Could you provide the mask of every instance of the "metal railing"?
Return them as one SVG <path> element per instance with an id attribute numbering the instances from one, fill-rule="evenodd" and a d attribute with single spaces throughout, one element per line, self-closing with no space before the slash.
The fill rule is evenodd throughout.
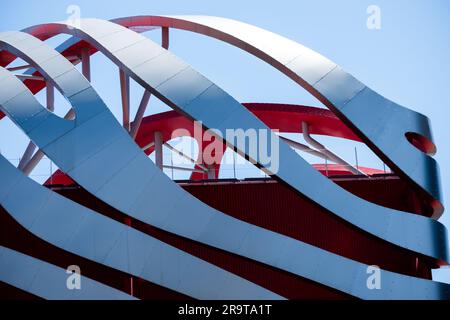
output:
<path id="1" fill-rule="evenodd" d="M 165 161 L 163 164 L 163 172 L 173 180 L 187 180 L 192 172 L 201 173 L 204 180 L 208 179 L 208 170 L 217 170 L 213 168 L 208 168 L 202 164 L 195 164 L 191 162 L 180 164 L 174 161 L 174 155 L 183 158 L 196 159 L 196 155 L 189 155 L 183 154 L 178 150 L 173 147 L 168 148 L 166 144 L 167 149 L 163 149 L 163 158 Z M 248 162 L 238 164 L 236 153 L 233 153 L 231 164 L 221 164 L 218 176 L 216 171 L 213 176 L 217 176 L 221 179 L 232 179 L 241 180 L 249 178 L 269 178 L 269 175 L 254 166 Z M 333 165 L 328 157 L 321 157 L 321 162 L 309 163 L 316 165 L 323 165 L 322 170 L 327 177 L 334 176 L 330 173 L 336 169 L 348 171 L 350 175 L 354 169 L 360 171 L 360 166 L 358 158 L 358 149 L 354 146 L 354 165 L 348 164 L 338 164 L 337 168 L 335 163 Z M 48 157 L 44 156 L 39 164 L 30 174 L 30 178 L 42 183 L 52 178 L 58 168 Z M 20 156 L 19 158 L 7 158 L 13 165 L 18 166 L 21 160 Z M 385 163 L 382 162 L 382 172 L 385 174 L 390 174 L 392 173 Z M 239 161 L 243 161 L 241 158 Z"/>

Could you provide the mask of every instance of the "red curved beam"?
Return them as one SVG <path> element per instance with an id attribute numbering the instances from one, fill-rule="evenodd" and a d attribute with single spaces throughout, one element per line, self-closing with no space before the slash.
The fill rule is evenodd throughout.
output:
<path id="1" fill-rule="evenodd" d="M 256 51 L 238 39 L 214 29 L 208 28 L 208 35 L 234 45 L 242 49 L 251 53 L 275 67 L 279 63 L 263 52 Z M 400 170 L 398 173 L 402 178 L 409 182 L 417 193 L 430 208 L 433 218 L 439 217 L 443 210 L 441 203 L 437 200 L 431 197 L 422 189 L 418 188 L 417 184 L 413 181 Z M 163 20 L 168 19 L 167 17 L 159 17 L 141 16 L 139 17 L 116 19 L 112 22 L 118 23 L 129 28 L 141 25 L 160 25 Z M 81 57 L 81 48 L 87 48 L 90 55 L 94 54 L 97 50 L 84 41 L 78 42 L 75 40 L 61 53 L 65 56 L 74 55 Z M 412 136 L 406 138 L 414 145 L 424 152 L 431 153 L 435 150 L 432 142 L 426 139 L 418 139 Z M 48 25 L 42 25 L 33 28 L 31 33 L 40 39 L 45 40 L 54 35 L 52 27 Z M 203 34 L 203 27 L 199 26 L 198 31 L 195 23 L 177 20 L 177 28 L 193 31 L 196 30 Z M 34 94 L 45 87 L 45 83 L 39 81 L 28 80 L 24 82 Z M 11 54 L 6 52 L 0 52 L 0 65 L 5 66 L 16 58 Z M 378 154 L 390 167 L 397 168 L 396 164 L 391 162 L 389 158 L 385 158 L 383 154 Z M 364 142 L 377 153 L 378 148 L 367 141 Z M 350 123 L 346 123 L 358 134 L 359 130 Z M 40 75 L 36 71 L 33 75 Z M 334 109 L 331 105 L 330 108 Z"/>
<path id="2" fill-rule="evenodd" d="M 302 133 L 302 128 L 301 124 L 303 120 L 309 124 L 310 133 L 320 135 L 324 135 L 342 138 L 360 142 L 360 139 L 351 131 L 329 110 L 313 107 L 286 104 L 264 103 L 243 103 L 252 113 L 272 129 L 277 129 L 281 132 L 296 133 Z M 198 145 L 202 145 L 202 150 L 200 150 L 197 159 L 197 163 L 202 163 L 203 156 L 203 152 L 209 143 L 204 141 L 199 141 L 195 134 L 196 129 L 203 136 L 205 132 L 202 127 L 194 128 L 195 124 L 192 121 L 175 111 L 169 111 L 145 117 L 142 121 L 140 128 L 136 137 L 136 143 L 142 148 L 154 142 L 154 138 L 155 132 L 161 132 L 162 136 L 163 142 L 167 142 L 174 138 L 183 136 L 179 134 L 172 135 L 180 129 L 184 129 L 196 140 Z M 326 166 L 319 164 L 313 166 L 322 173 L 328 175 L 347 175 L 352 173 L 342 165 L 330 164 Z M 56 172 L 45 184 L 60 184 L 65 185 L 73 183 L 71 179 L 67 177 L 61 172 Z M 370 168 L 359 168 L 367 174 L 380 174 L 384 171 Z M 205 179 L 205 175 L 194 171 L 191 177 L 192 180 L 200 180 Z M 220 161 L 211 165 L 215 172 L 215 176 L 217 179 L 220 168 Z M 154 146 L 145 149 L 147 156 L 153 152 Z M 217 159 L 222 159 L 223 153 L 215 155 Z M 226 151 L 226 145 L 224 145 L 222 150 Z"/>

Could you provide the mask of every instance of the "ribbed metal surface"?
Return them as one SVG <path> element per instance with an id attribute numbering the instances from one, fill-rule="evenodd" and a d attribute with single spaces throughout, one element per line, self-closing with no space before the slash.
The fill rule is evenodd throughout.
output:
<path id="1" fill-rule="evenodd" d="M 1 65 L 6 67 L 17 55 L 33 66 L 27 73 L 38 73 L 63 94 L 73 106 L 74 120 L 59 118 L 41 105 L 33 95 L 40 87 L 29 88 L 5 68 L 0 67 L 0 108 L 59 168 L 90 193 L 110 206 L 126 214 L 137 223 L 161 229 L 162 235 L 142 233 L 60 196 L 30 180 L 1 157 L 0 203 L 5 210 L 30 232 L 53 245 L 96 262 L 195 298 L 221 299 L 226 298 L 279 299 L 284 297 L 271 290 L 274 282 L 264 285 L 260 279 L 276 268 L 278 275 L 289 273 L 306 288 L 317 288 L 317 296 L 329 294 L 325 286 L 346 295 L 368 299 L 438 299 L 450 297 L 449 285 L 400 274 L 397 270 L 418 276 L 430 277 L 419 270 L 421 263 L 446 263 L 448 256 L 446 228 L 436 220 L 383 206 L 363 199 L 330 181 L 301 158 L 260 120 L 231 96 L 180 59 L 150 40 L 123 26 L 154 25 L 191 30 L 221 39 L 243 48 L 278 68 L 323 101 L 362 140 L 405 179 L 437 217 L 442 213 L 437 165 L 431 157 L 416 149 L 422 143 L 432 143 L 428 120 L 424 116 L 394 104 L 371 90 L 329 60 L 290 40 L 255 27 L 229 20 L 209 17 L 137 17 L 117 20 L 119 24 L 95 19 L 83 19 L 78 27 L 57 22 L 33 27 L 23 32 L 0 33 Z M 279 143 L 280 163 L 276 171 L 256 155 L 255 161 L 290 190 L 292 194 L 272 190 L 265 196 L 273 201 L 262 208 L 261 195 L 257 189 L 245 196 L 228 194 L 225 203 L 240 201 L 242 205 L 234 217 L 214 207 L 214 188 L 203 203 L 165 176 L 148 158 L 114 117 L 83 75 L 62 55 L 41 41 L 61 33 L 73 34 L 96 49 L 83 50 L 84 59 L 98 49 L 121 69 L 123 102 L 127 101 L 127 82 L 129 76 L 154 95 L 192 120 L 201 120 L 205 127 L 220 130 L 242 128 L 268 131 L 268 146 L 274 138 Z M 367 268 L 371 258 L 362 251 L 371 249 L 388 260 L 395 256 L 395 249 L 405 255 L 401 262 L 410 265 L 411 257 L 416 258 L 416 270 L 386 262 L 386 270 L 380 270 L 385 285 L 379 290 L 371 290 L 366 286 Z M 251 156 L 249 146 L 237 145 L 226 137 L 224 142 L 246 156 Z M 296 228 L 283 226 L 296 223 L 298 218 L 292 214 L 298 204 L 301 208 L 301 225 Z M 222 254 L 214 258 L 221 251 L 243 263 L 232 267 Z M 80 45 L 71 40 L 57 50 L 63 51 Z M 409 131 L 419 135 L 412 146 L 405 136 Z M 129 127 L 128 107 L 124 105 L 124 127 Z M 192 246 L 177 242 L 182 237 L 197 244 Z M 346 234 L 336 236 L 336 228 L 342 228 Z M 46 286 L 36 291 L 45 298 Z M 355 246 L 350 242 L 360 239 L 361 243 Z M 246 260 L 254 262 L 246 270 Z M 295 204 L 300 198 L 308 201 Z M 319 237 L 334 234 L 335 238 Z"/>

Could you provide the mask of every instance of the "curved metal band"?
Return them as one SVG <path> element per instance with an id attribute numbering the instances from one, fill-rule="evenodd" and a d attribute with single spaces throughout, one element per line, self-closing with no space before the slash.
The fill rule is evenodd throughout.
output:
<path id="1" fill-rule="evenodd" d="M 64 269 L 8 248 L 0 246 L 0 281 L 44 299 L 59 300 L 135 300 L 136 298 L 114 288 L 105 285 L 89 278 L 81 275 L 81 289 L 77 290 L 71 290 L 67 288 L 66 281 L 69 276 Z"/>
<path id="2" fill-rule="evenodd" d="M 269 103 L 241 103 L 259 119 L 272 129 L 276 129 L 284 133 L 302 133 L 303 129 L 298 123 L 307 122 L 312 131 L 310 134 L 323 135 L 356 141 L 361 141 L 330 111 L 325 109 L 300 105 Z M 195 134 L 194 129 L 194 123 L 182 115 L 175 111 L 169 111 L 144 117 L 140 126 L 139 133 L 135 139 L 136 143 L 142 148 L 147 155 L 151 154 L 154 150 L 154 132 L 161 132 L 163 137 L 163 143 L 167 143 L 172 139 L 189 133 L 203 150 L 199 150 L 196 163 L 203 163 L 205 158 L 203 154 L 205 148 L 203 141 L 210 141 L 209 137 L 201 140 L 203 136 L 208 134 L 207 131 L 202 130 L 202 135 Z M 217 170 L 214 177 L 218 178 L 221 161 L 224 155 L 225 151 L 215 149 L 214 159 L 215 159 L 214 169 Z M 320 153 L 313 153 L 311 149 L 291 141 L 291 143 L 299 149 L 319 156 L 320 158 L 327 157 Z M 370 172 L 370 174 L 381 173 L 385 171 L 370 168 L 366 168 L 359 166 L 358 168 L 365 172 Z M 53 183 L 64 183 L 64 177 L 60 171 L 53 178 Z M 200 180 L 205 178 L 203 174 L 194 172 L 190 179 L 193 180 Z M 323 166 L 313 165 L 316 169 Z M 351 173 L 347 168 L 345 172 Z M 179 132 L 178 129 L 184 129 Z M 338 168 L 344 169 L 344 166 Z M 228 148 L 225 144 L 224 148 Z"/>
<path id="3" fill-rule="evenodd" d="M 96 172 L 95 178 L 104 179 L 94 194 L 112 203 L 114 199 L 122 204 L 123 211 L 138 219 L 179 235 L 229 251 L 301 276 L 361 298 L 375 299 L 398 298 L 427 298 L 436 299 L 444 297 L 448 294 L 446 285 L 389 272 L 382 271 L 383 279 L 396 284 L 381 290 L 369 290 L 366 286 L 366 276 L 367 265 L 350 260 L 295 240 L 234 219 L 208 207 L 179 188 L 158 169 L 153 164 L 139 149 L 102 103 L 93 90 L 89 91 L 79 84 L 86 80 L 73 73 L 69 83 L 61 81 L 60 75 L 52 79 L 56 87 L 60 88 L 63 93 L 79 91 L 69 96 L 77 115 L 83 122 L 68 130 L 62 131 L 47 119 L 55 117 L 42 107 L 22 83 L 5 69 L 0 68 L 0 104 L 3 110 L 20 126 L 26 131 L 36 144 L 42 148 L 63 170 L 67 169 L 72 178 L 86 183 L 92 190 L 94 181 L 91 172 Z M 27 59 L 34 63 L 34 52 L 54 52 L 49 48 L 40 42 L 39 49 L 29 51 L 24 49 Z M 98 108 L 106 108 L 96 115 L 86 116 L 86 108 L 93 104 Z M 63 57 L 56 55 L 51 64 L 52 66 L 69 63 Z M 38 70 L 47 76 L 52 73 L 50 69 L 42 64 L 36 66 Z M 157 196 L 165 194 L 159 191 L 172 192 L 170 204 Z M 37 40 L 28 35 L 25 42 L 15 42 L 15 47 L 25 44 L 29 45 Z M 115 175 L 103 177 L 108 171 L 99 169 L 112 165 Z M 24 200 L 15 202 L 16 196 L 6 198 L 14 202 L 14 206 L 26 205 Z M 184 215 L 182 208 L 192 208 L 192 212 Z M 9 166 L 11 175 L 18 171 L 4 160 Z M 106 161 L 112 156 L 116 157 L 117 163 Z M 127 186 L 125 190 L 115 190 L 118 185 Z M 81 98 L 83 92 L 89 92 L 93 95 Z M 333 272 L 320 272 L 332 266 Z M 26 194 L 40 194 L 36 189 Z M 77 121 L 58 120 L 73 124 Z M 90 223 L 89 225 L 96 230 L 101 229 Z M 29 184 L 30 180 L 24 177 L 23 182 Z M 23 190 L 24 186 L 16 186 L 17 190 Z M 139 195 L 132 192 L 139 189 Z M 35 134 L 44 131 L 45 135 Z M 148 208 L 150 199 L 152 207 Z M 134 189 L 127 187 L 132 184 Z M 9 185 L 7 190 L 12 192 Z M 74 99 L 77 95 L 80 100 Z M 123 207 L 128 203 L 129 207 Z"/>
<path id="4" fill-rule="evenodd" d="M 127 27 L 157 26 L 187 30 L 219 39 L 242 49 L 258 57 L 272 65 L 302 86 L 331 109 L 364 140 L 364 142 L 392 168 L 424 193 L 433 212 L 432 217 L 438 219 L 443 213 L 438 167 L 435 160 L 411 145 L 405 137 L 405 133 L 416 133 L 428 139 L 427 143 L 432 143 L 431 131 L 428 120 L 425 116 L 396 104 L 379 95 L 340 68 L 334 63 L 317 53 L 295 42 L 263 29 L 230 19 L 205 16 L 137 16 L 111 20 Z M 66 42 L 61 48 L 68 48 L 72 40 Z"/>
<path id="5" fill-rule="evenodd" d="M 216 38 L 238 47 L 267 62 L 285 74 L 312 94 L 332 110 L 384 161 L 396 172 L 419 188 L 435 201 L 430 202 L 434 210 L 434 218 L 439 218 L 443 212 L 442 197 L 440 189 L 439 170 L 437 162 L 428 155 L 420 151 L 407 141 L 405 134 L 409 132 L 417 133 L 432 142 L 431 131 L 427 117 L 397 104 L 381 96 L 346 72 L 336 64 L 312 50 L 293 41 L 271 32 L 245 23 L 225 18 L 206 16 L 139 16 L 116 19 L 112 21 L 128 27 L 145 26 L 159 26 L 186 30 Z"/>
<path id="6" fill-rule="evenodd" d="M 0 171 L 3 178 L 0 182 L 0 203 L 23 227 L 44 240 L 63 249 L 177 291 L 201 299 L 280 299 L 281 297 L 244 279 L 235 276 L 159 241 L 81 206 L 43 187 L 24 175 L 0 155 Z M 269 241 L 259 238 L 256 230 L 251 230 L 242 245 L 246 247 L 259 248 L 257 253 L 260 261 L 266 263 L 357 297 L 367 299 L 450 299 L 450 285 L 412 277 L 381 270 L 382 285 L 380 290 L 371 290 L 367 288 L 367 265 L 340 256 L 301 242 L 274 234 Z M 2 258 L 0 250 L 0 265 L 3 258 L 8 263 L 17 267 L 17 261 L 8 256 Z M 3 267 L 0 272 L 0 279 L 10 277 Z"/>
<path id="7" fill-rule="evenodd" d="M 44 39 L 59 33 L 69 33 L 87 41 L 101 51 L 147 90 L 169 105 L 193 119 L 202 121 L 205 127 L 214 128 L 222 132 L 229 128 L 264 130 L 268 131 L 266 147 L 279 138 L 237 101 L 172 54 L 143 36 L 111 22 L 93 19 L 83 19 L 79 29 L 70 28 L 63 23 L 55 23 L 29 28 L 28 32 Z M 445 227 L 438 222 L 421 216 L 409 214 L 377 205 L 361 199 L 339 187 L 315 170 L 283 141 L 279 141 L 280 152 L 279 169 L 274 175 L 297 191 L 332 213 L 360 228 L 380 238 L 404 248 L 444 261 L 448 260 L 448 252 Z M 137 218 L 144 216 L 147 208 L 134 197 L 128 199 L 122 196 L 129 191 L 127 183 L 139 181 L 143 182 L 141 195 L 150 194 L 159 197 L 169 193 L 175 196 L 170 206 L 181 208 L 193 208 L 199 214 L 209 217 L 211 209 L 183 191 L 171 181 L 167 181 L 162 189 L 146 184 L 142 174 L 151 172 L 148 164 L 136 165 L 140 156 L 136 156 L 134 163 L 121 170 L 123 162 L 117 161 L 117 168 L 106 173 L 107 168 L 91 161 L 84 161 L 83 165 L 75 169 L 73 163 L 57 165 L 92 193 L 114 207 L 124 212 L 134 212 Z M 58 147 L 50 147 L 43 148 L 47 154 L 54 152 L 55 148 L 62 149 L 64 144 L 70 150 L 72 142 L 60 138 L 61 143 L 57 142 Z M 117 151 L 113 158 L 131 161 L 122 151 Z M 102 175 L 94 181 L 86 173 L 94 170 Z M 196 234 L 189 231 L 180 234 L 197 241 Z M 130 180 L 130 173 L 139 169 L 139 175 Z M 238 152 L 249 155 L 249 151 L 240 148 Z M 226 141 L 228 145 L 236 149 L 233 141 Z M 256 159 L 262 167 L 267 169 L 267 165 Z M 166 176 L 157 179 L 166 181 Z M 112 129 L 106 128 L 105 135 Z M 178 233 L 180 228 L 173 226 Z M 113 171 L 121 173 L 115 175 Z"/>
<path id="8" fill-rule="evenodd" d="M 88 209 L 45 188 L 24 175 L 0 155 L 0 171 L 2 175 L 0 182 L 0 205 L 20 224 L 31 233 L 59 248 L 91 260 L 198 299 L 282 299 L 280 296 L 247 280 L 233 274 L 152 237 Z M 8 269 L 1 268 L 0 277 L 7 274 Z"/>

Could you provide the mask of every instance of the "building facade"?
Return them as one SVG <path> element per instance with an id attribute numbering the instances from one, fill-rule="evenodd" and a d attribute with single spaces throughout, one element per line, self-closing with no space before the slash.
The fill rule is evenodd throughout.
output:
<path id="1" fill-rule="evenodd" d="M 84 299 L 449 299 L 450 285 L 432 281 L 431 270 L 448 265 L 447 229 L 437 220 L 443 213 L 438 165 L 432 156 L 436 151 L 428 119 L 423 115 L 390 101 L 363 84 L 327 58 L 293 41 L 263 29 L 230 19 L 202 16 L 137 16 L 112 20 L 82 19 L 75 24 L 51 23 L 31 27 L 21 31 L 0 33 L 0 119 L 8 116 L 31 140 L 17 168 L 0 155 L 0 294 L 2 298 Z M 180 29 L 224 41 L 268 63 L 321 101 L 329 110 L 310 106 L 269 103 L 241 103 L 169 51 L 170 29 Z M 117 120 L 91 85 L 90 56 L 101 53 L 118 66 L 121 92 L 122 122 Z M 364 143 L 389 167 L 389 171 L 351 165 L 315 139 L 312 135 L 324 135 Z M 219 172 L 227 148 L 235 151 L 264 172 L 267 177 L 247 179 L 220 179 Z M 39 184 L 28 177 L 45 154 L 59 169 L 45 183 Z M 192 136 L 200 148 L 194 160 L 169 144 L 171 138 Z M 143 96 L 133 120 L 130 116 L 130 78 L 143 87 Z M 166 164 L 163 157 L 163 145 L 192 162 L 192 169 Z M 172 111 L 145 117 L 144 113 L 152 94 L 171 107 Z M 58 90 L 71 104 L 72 108 L 63 118 L 54 113 L 54 90 Z M 191 171 L 189 180 L 174 181 L 163 172 L 164 168 Z M 44 41 L 62 33 L 74 36 L 55 49 Z M 161 32 L 162 44 L 157 44 L 140 33 L 154 29 Z M 325 163 L 311 165 L 296 152 L 305 152 L 321 159 Z M 279 135 L 277 131 L 303 135 L 304 144 Z M 47 106 L 43 106 L 34 96 L 42 90 L 46 91 Z M 24 60 L 26 65 L 9 67 L 16 58 Z"/>

